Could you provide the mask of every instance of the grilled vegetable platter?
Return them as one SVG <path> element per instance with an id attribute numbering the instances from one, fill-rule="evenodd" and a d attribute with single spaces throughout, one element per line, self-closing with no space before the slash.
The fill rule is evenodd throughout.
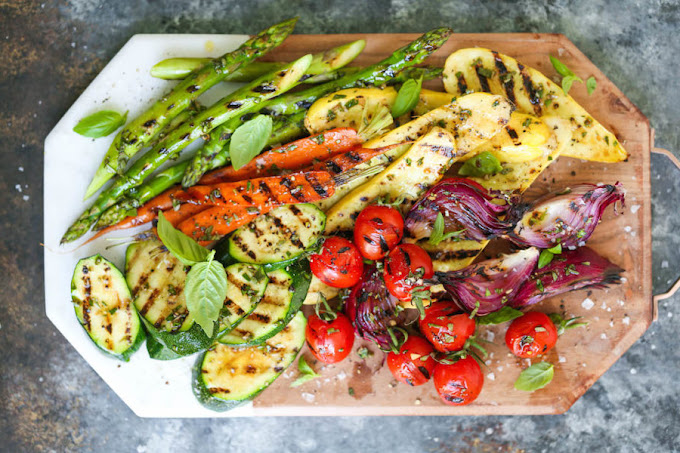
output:
<path id="1" fill-rule="evenodd" d="M 380 59 L 358 66 L 353 62 L 368 44 L 363 38 L 284 61 L 273 61 L 265 55 L 285 42 L 295 25 L 295 19 L 272 25 L 216 59 L 189 55 L 157 61 L 147 77 L 178 81 L 166 93 L 157 93 L 147 109 L 134 115 L 102 109 L 78 120 L 72 133 L 111 143 L 84 194 L 81 213 L 62 234 L 61 247 L 76 252 L 97 246 L 95 255 L 82 254 L 73 272 L 70 289 L 76 318 L 95 347 L 113 361 L 145 360 L 163 364 L 191 357 L 189 392 L 207 409 L 224 412 L 251 402 L 284 373 L 292 379 L 286 388 L 315 386 L 323 393 L 323 372 L 346 360 L 371 361 L 389 369 L 397 390 L 426 385 L 443 406 L 471 405 L 495 380 L 489 378 L 489 329 L 514 360 L 514 392 L 539 392 L 550 385 L 561 360 L 550 352 L 578 330 L 588 328 L 589 317 L 569 316 L 570 307 L 549 311 L 542 303 L 578 290 L 586 294 L 625 282 L 625 264 L 587 243 L 603 216 L 622 212 L 627 191 L 623 183 L 603 173 L 599 179 L 575 184 L 553 181 L 552 190 L 532 194 L 532 184 L 553 168 L 571 159 L 612 167 L 626 164 L 630 156 L 620 140 L 568 94 L 575 85 L 583 83 L 590 95 L 598 89 L 596 77 L 575 73 L 555 55 L 546 55 L 545 65 L 559 74 L 552 78 L 503 53 L 480 47 L 463 47 L 449 53 L 441 67 L 425 60 L 455 36 L 450 28 L 435 28 Z M 117 232 L 120 247 L 126 247 L 124 264 L 117 266 L 105 256 Z M 216 101 L 209 91 L 227 82 L 233 88 Z"/>

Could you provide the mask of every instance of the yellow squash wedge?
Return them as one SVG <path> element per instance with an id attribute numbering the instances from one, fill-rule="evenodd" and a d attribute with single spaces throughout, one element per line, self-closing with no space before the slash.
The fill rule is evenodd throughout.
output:
<path id="1" fill-rule="evenodd" d="M 564 94 L 562 88 L 537 70 L 522 65 L 516 60 L 508 56 L 483 48 L 465 48 L 452 53 L 446 60 L 443 76 L 446 91 L 456 96 L 460 96 L 472 92 L 488 92 L 506 97 L 517 106 L 518 110 L 538 117 L 549 116 L 556 116 L 569 122 L 570 126 L 571 140 L 560 155 L 600 162 L 618 162 L 626 160 L 628 155 L 615 136 L 597 121 L 570 96 Z"/>

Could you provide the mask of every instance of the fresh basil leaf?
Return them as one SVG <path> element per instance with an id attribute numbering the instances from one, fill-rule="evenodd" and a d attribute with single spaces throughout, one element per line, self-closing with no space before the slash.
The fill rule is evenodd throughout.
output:
<path id="1" fill-rule="evenodd" d="M 171 223 L 165 218 L 162 212 L 159 212 L 158 218 L 157 231 L 159 237 L 168 250 L 185 265 L 192 266 L 196 264 L 207 260 L 209 254 L 208 250 L 201 246 L 188 236 L 173 227 Z"/>
<path id="2" fill-rule="evenodd" d="M 550 253 L 557 254 L 561 254 L 562 252 L 562 248 L 561 244 L 558 244 L 546 250 L 550 252 Z"/>
<path id="3" fill-rule="evenodd" d="M 567 95 L 570 90 L 572 85 L 574 81 L 583 82 L 581 81 L 583 80 L 576 76 L 567 76 L 562 79 L 562 88 L 565 95 Z"/>
<path id="4" fill-rule="evenodd" d="M 543 388 L 552 381 L 554 374 L 554 369 L 553 365 L 547 362 L 540 362 L 529 367 L 522 371 L 519 377 L 513 386 L 518 390 L 531 392 Z"/>
<path id="5" fill-rule="evenodd" d="M 542 250 L 539 256 L 538 265 L 539 269 L 544 267 L 548 265 L 553 260 L 554 254 L 545 248 L 544 250 Z"/>
<path id="6" fill-rule="evenodd" d="M 592 76 L 587 79 L 586 84 L 588 95 L 591 95 L 595 90 L 597 86 L 597 84 L 596 79 Z"/>
<path id="7" fill-rule="evenodd" d="M 298 360 L 298 370 L 300 375 L 291 385 L 291 387 L 297 387 L 309 381 L 320 377 L 309 365 L 306 361 L 302 355 Z"/>
<path id="8" fill-rule="evenodd" d="M 559 74 L 564 77 L 573 76 L 575 75 L 565 64 L 561 62 L 556 58 L 551 55 L 550 60 L 554 68 L 557 72 Z"/>
<path id="9" fill-rule="evenodd" d="M 392 116 L 396 118 L 411 111 L 415 107 L 418 102 L 422 86 L 422 75 L 418 80 L 410 79 L 405 82 L 399 90 L 391 111 Z"/>
<path id="10" fill-rule="evenodd" d="M 459 175 L 466 176 L 480 177 L 497 173 L 503 170 L 503 168 L 497 158 L 489 151 L 485 151 L 466 161 L 461 167 L 458 172 Z"/>
<path id="11" fill-rule="evenodd" d="M 483 325 L 494 325 L 504 323 L 513 320 L 522 316 L 523 312 L 508 306 L 503 306 L 500 310 L 496 311 L 484 316 L 478 317 L 477 320 L 478 324 Z"/>
<path id="12" fill-rule="evenodd" d="M 208 261 L 196 263 L 187 274 L 185 286 L 185 296 L 187 308 L 194 320 L 204 331 L 208 337 L 212 336 L 215 322 L 218 318 L 226 297 L 228 280 L 224 266 L 220 262 L 213 259 L 215 253 L 214 249 L 208 257 Z"/>
<path id="13" fill-rule="evenodd" d="M 444 233 L 445 223 L 443 215 L 439 211 L 433 225 L 433 228 L 429 238 L 429 243 L 436 246 L 441 242 L 452 237 L 457 237 L 465 231 L 465 229 L 448 233 Z"/>
<path id="14" fill-rule="evenodd" d="M 86 137 L 93 138 L 98 138 L 106 136 L 112 133 L 126 123 L 128 111 L 123 116 L 117 112 L 108 110 L 103 111 L 99 111 L 80 120 L 77 125 L 73 128 L 74 132 Z"/>
<path id="15" fill-rule="evenodd" d="M 233 168 L 237 170 L 248 163 L 264 149 L 271 135 L 273 127 L 273 123 L 271 117 L 264 115 L 259 115 L 254 118 L 246 122 L 236 129 L 232 135 L 230 140 L 229 151 Z"/>

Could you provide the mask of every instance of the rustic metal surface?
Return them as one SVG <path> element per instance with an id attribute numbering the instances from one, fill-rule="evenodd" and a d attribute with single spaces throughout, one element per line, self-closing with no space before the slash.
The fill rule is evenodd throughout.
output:
<path id="1" fill-rule="evenodd" d="M 565 415 L 540 417 L 434 418 L 346 418 L 223 420 L 143 420 L 137 419 L 54 329 L 44 314 L 42 276 L 42 141 L 49 130 L 119 47 L 134 33 L 248 33 L 296 13 L 301 16 L 296 32 L 418 32 L 443 24 L 462 32 L 563 32 L 647 115 L 656 131 L 656 143 L 680 155 L 680 140 L 677 66 L 672 63 L 680 51 L 680 6 L 677 1 L 622 2 L 617 0 L 595 1 L 456 2 L 360 1 L 193 1 L 81 0 L 45 3 L 0 0 L 0 150 L 3 161 L 0 185 L 6 199 L 1 209 L 0 276 L 0 451 L 189 451 L 193 449 L 246 451 L 421 451 L 442 452 L 475 451 L 675 451 L 679 450 L 680 394 L 674 378 L 680 368 L 678 295 L 661 303 L 658 322 Z M 654 285 L 656 292 L 665 291 L 680 270 L 680 238 L 679 234 L 680 175 L 663 156 L 652 156 Z"/>

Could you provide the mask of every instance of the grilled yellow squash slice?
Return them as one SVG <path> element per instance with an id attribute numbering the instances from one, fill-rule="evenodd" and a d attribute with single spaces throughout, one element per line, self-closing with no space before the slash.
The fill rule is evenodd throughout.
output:
<path id="1" fill-rule="evenodd" d="M 312 135 L 335 127 L 350 127 L 358 130 L 365 126 L 364 121 L 370 122 L 374 113 L 382 105 L 390 111 L 397 97 L 397 92 L 393 87 L 382 88 L 355 88 L 342 90 L 328 95 L 316 101 L 310 108 L 305 117 L 305 127 Z M 419 97 L 419 101 L 412 113 L 419 116 L 443 105 L 450 104 L 456 97 L 448 93 L 422 89 Z"/>
<path id="2" fill-rule="evenodd" d="M 503 97 L 480 93 L 460 97 L 457 102 L 433 110 L 424 115 L 365 144 L 366 147 L 377 147 L 416 140 L 410 149 L 393 162 L 388 168 L 351 192 L 327 211 L 326 233 L 352 229 L 356 217 L 360 211 L 378 197 L 386 196 L 392 199 L 403 198 L 406 203 L 402 205 L 407 209 L 410 205 L 409 201 L 414 201 L 428 188 L 439 180 L 453 162 L 457 161 L 480 145 L 493 137 L 508 123 L 513 106 Z"/>
<path id="3" fill-rule="evenodd" d="M 590 116 L 571 96 L 564 94 L 561 87 L 537 70 L 523 65 L 511 57 L 483 48 L 466 48 L 452 53 L 446 60 L 443 76 L 446 91 L 456 96 L 460 96 L 472 92 L 487 92 L 504 96 L 514 103 L 520 111 L 540 117 L 547 116 L 555 116 L 570 122 L 571 140 L 560 155 L 600 162 L 619 162 L 627 159 L 628 154 L 618 141 L 615 135 Z"/>

